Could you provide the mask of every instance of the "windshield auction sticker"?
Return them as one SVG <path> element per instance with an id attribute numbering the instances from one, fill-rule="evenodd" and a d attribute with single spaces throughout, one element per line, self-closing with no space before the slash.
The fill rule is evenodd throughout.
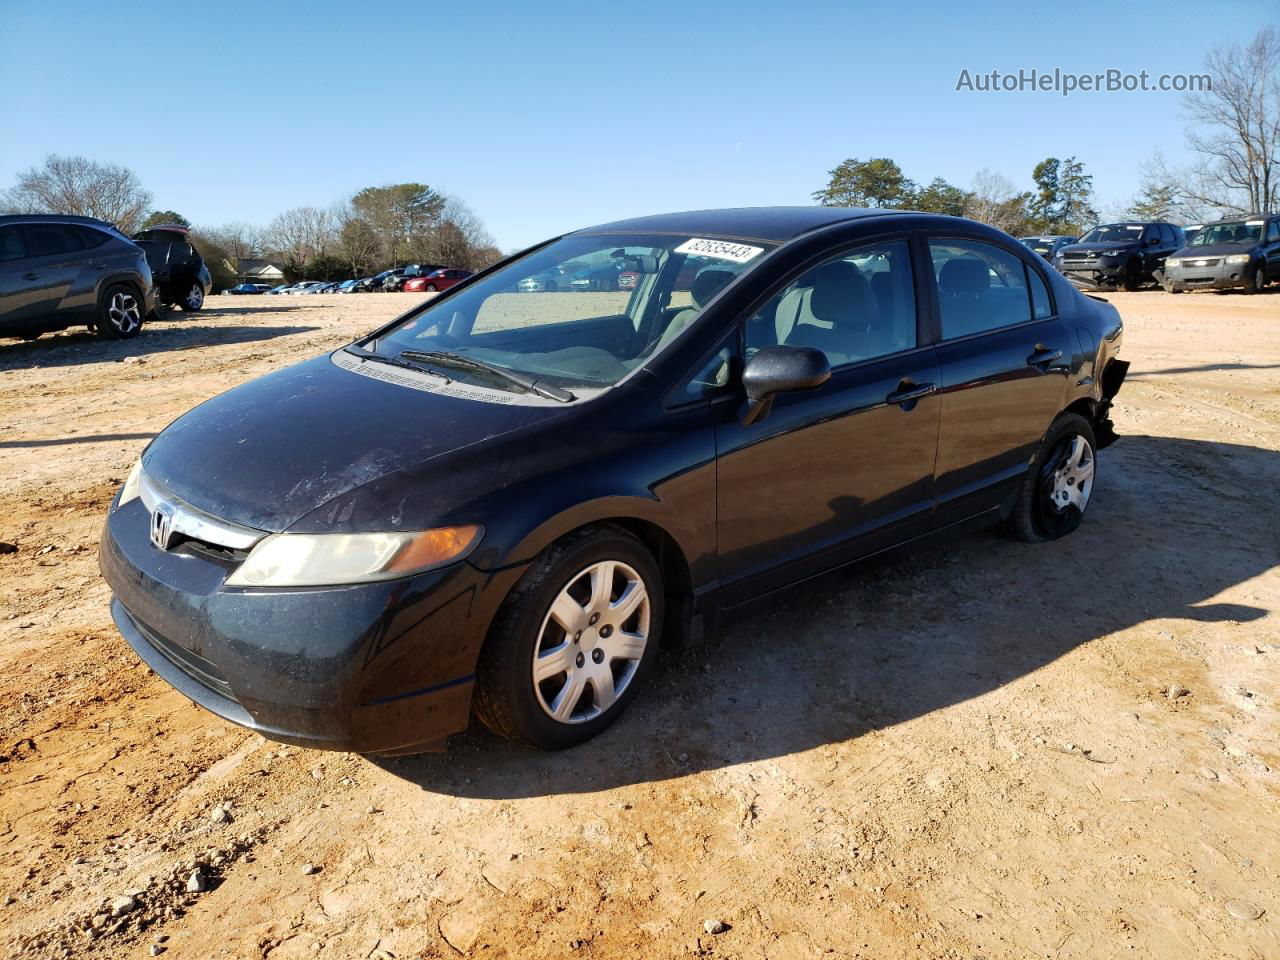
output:
<path id="1" fill-rule="evenodd" d="M 745 263 L 764 251 L 762 247 L 711 239 L 691 238 L 674 249 L 675 253 L 710 257 L 738 263 Z"/>

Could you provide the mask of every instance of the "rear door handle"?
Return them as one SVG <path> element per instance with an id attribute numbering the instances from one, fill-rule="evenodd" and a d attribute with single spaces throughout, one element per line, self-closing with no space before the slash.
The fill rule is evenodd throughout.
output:
<path id="1" fill-rule="evenodd" d="M 886 397 L 886 404 L 906 405 L 926 396 L 933 394 L 937 391 L 937 385 L 930 383 L 918 384 L 905 380 L 899 383 L 899 388 Z"/>
<path id="2" fill-rule="evenodd" d="M 23 279 L 30 281 L 33 281 L 39 279 L 39 273 L 29 272 L 23 275 Z"/>
<path id="3" fill-rule="evenodd" d="M 1061 350 L 1047 348 L 1038 344 L 1034 351 L 1026 360 L 1027 365 L 1037 367 L 1043 370 L 1047 369 L 1049 365 L 1058 360 L 1064 355 Z"/>

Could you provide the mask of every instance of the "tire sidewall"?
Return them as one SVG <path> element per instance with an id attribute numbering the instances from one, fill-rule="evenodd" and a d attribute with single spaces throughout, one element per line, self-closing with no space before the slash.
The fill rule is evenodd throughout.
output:
<path id="1" fill-rule="evenodd" d="M 1063 538 L 1078 529 L 1088 508 L 1083 512 L 1073 510 L 1067 522 L 1053 529 L 1047 528 L 1039 516 L 1042 481 L 1041 475 L 1047 462 L 1053 457 L 1064 439 L 1074 435 L 1083 436 L 1089 446 L 1094 466 L 1093 487 L 1090 492 L 1090 504 L 1096 489 L 1098 474 L 1097 444 L 1092 425 L 1085 417 L 1074 413 L 1064 413 L 1053 422 L 1044 437 L 1024 480 L 1012 519 L 1014 533 L 1025 542 L 1042 542 Z"/>
<path id="2" fill-rule="evenodd" d="M 492 627 L 477 669 L 477 684 L 486 700 L 497 701 L 506 718 L 500 733 L 544 749 L 557 750 L 577 745 L 599 734 L 621 716 L 644 683 L 657 656 L 665 613 L 665 600 L 660 570 L 649 551 L 635 538 L 621 530 L 610 527 L 587 528 L 551 546 L 535 562 L 508 596 Z M 646 651 L 628 685 L 608 711 L 592 720 L 573 724 L 558 723 L 545 713 L 533 688 L 531 672 L 535 647 L 550 606 L 565 586 L 593 564 L 608 559 L 624 561 L 639 574 L 649 595 L 651 624 Z M 486 710 L 480 716 L 491 727 Z"/>

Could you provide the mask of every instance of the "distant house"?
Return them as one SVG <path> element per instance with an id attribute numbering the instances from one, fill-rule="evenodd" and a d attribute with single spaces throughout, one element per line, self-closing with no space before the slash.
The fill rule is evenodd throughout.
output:
<path id="1" fill-rule="evenodd" d="M 240 259 L 237 263 L 237 275 L 240 283 L 262 283 L 274 286 L 284 283 L 284 264 L 278 261 L 259 259 Z"/>

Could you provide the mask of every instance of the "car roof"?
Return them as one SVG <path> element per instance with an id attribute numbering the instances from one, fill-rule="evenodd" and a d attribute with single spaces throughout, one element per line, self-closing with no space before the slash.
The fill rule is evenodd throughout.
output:
<path id="1" fill-rule="evenodd" d="M 9 214 L 0 216 L 0 225 L 12 223 L 28 222 L 73 223 L 109 228 L 115 230 L 115 225 L 97 218 L 75 215 L 41 214 Z"/>
<path id="2" fill-rule="evenodd" d="M 1245 214 L 1235 215 L 1218 220 L 1208 222 L 1202 226 L 1212 226 L 1222 224 L 1227 224 L 1244 223 L 1252 221 L 1269 220 L 1273 215 L 1271 214 L 1262 213 L 1258 214 Z"/>
<path id="3" fill-rule="evenodd" d="M 803 234 L 834 224 L 876 217 L 912 217 L 924 215 L 911 211 L 876 208 L 811 206 L 776 206 L 698 210 L 645 216 L 606 223 L 579 230 L 580 234 L 612 234 L 651 233 L 761 240 L 767 242 L 783 243 Z"/>

